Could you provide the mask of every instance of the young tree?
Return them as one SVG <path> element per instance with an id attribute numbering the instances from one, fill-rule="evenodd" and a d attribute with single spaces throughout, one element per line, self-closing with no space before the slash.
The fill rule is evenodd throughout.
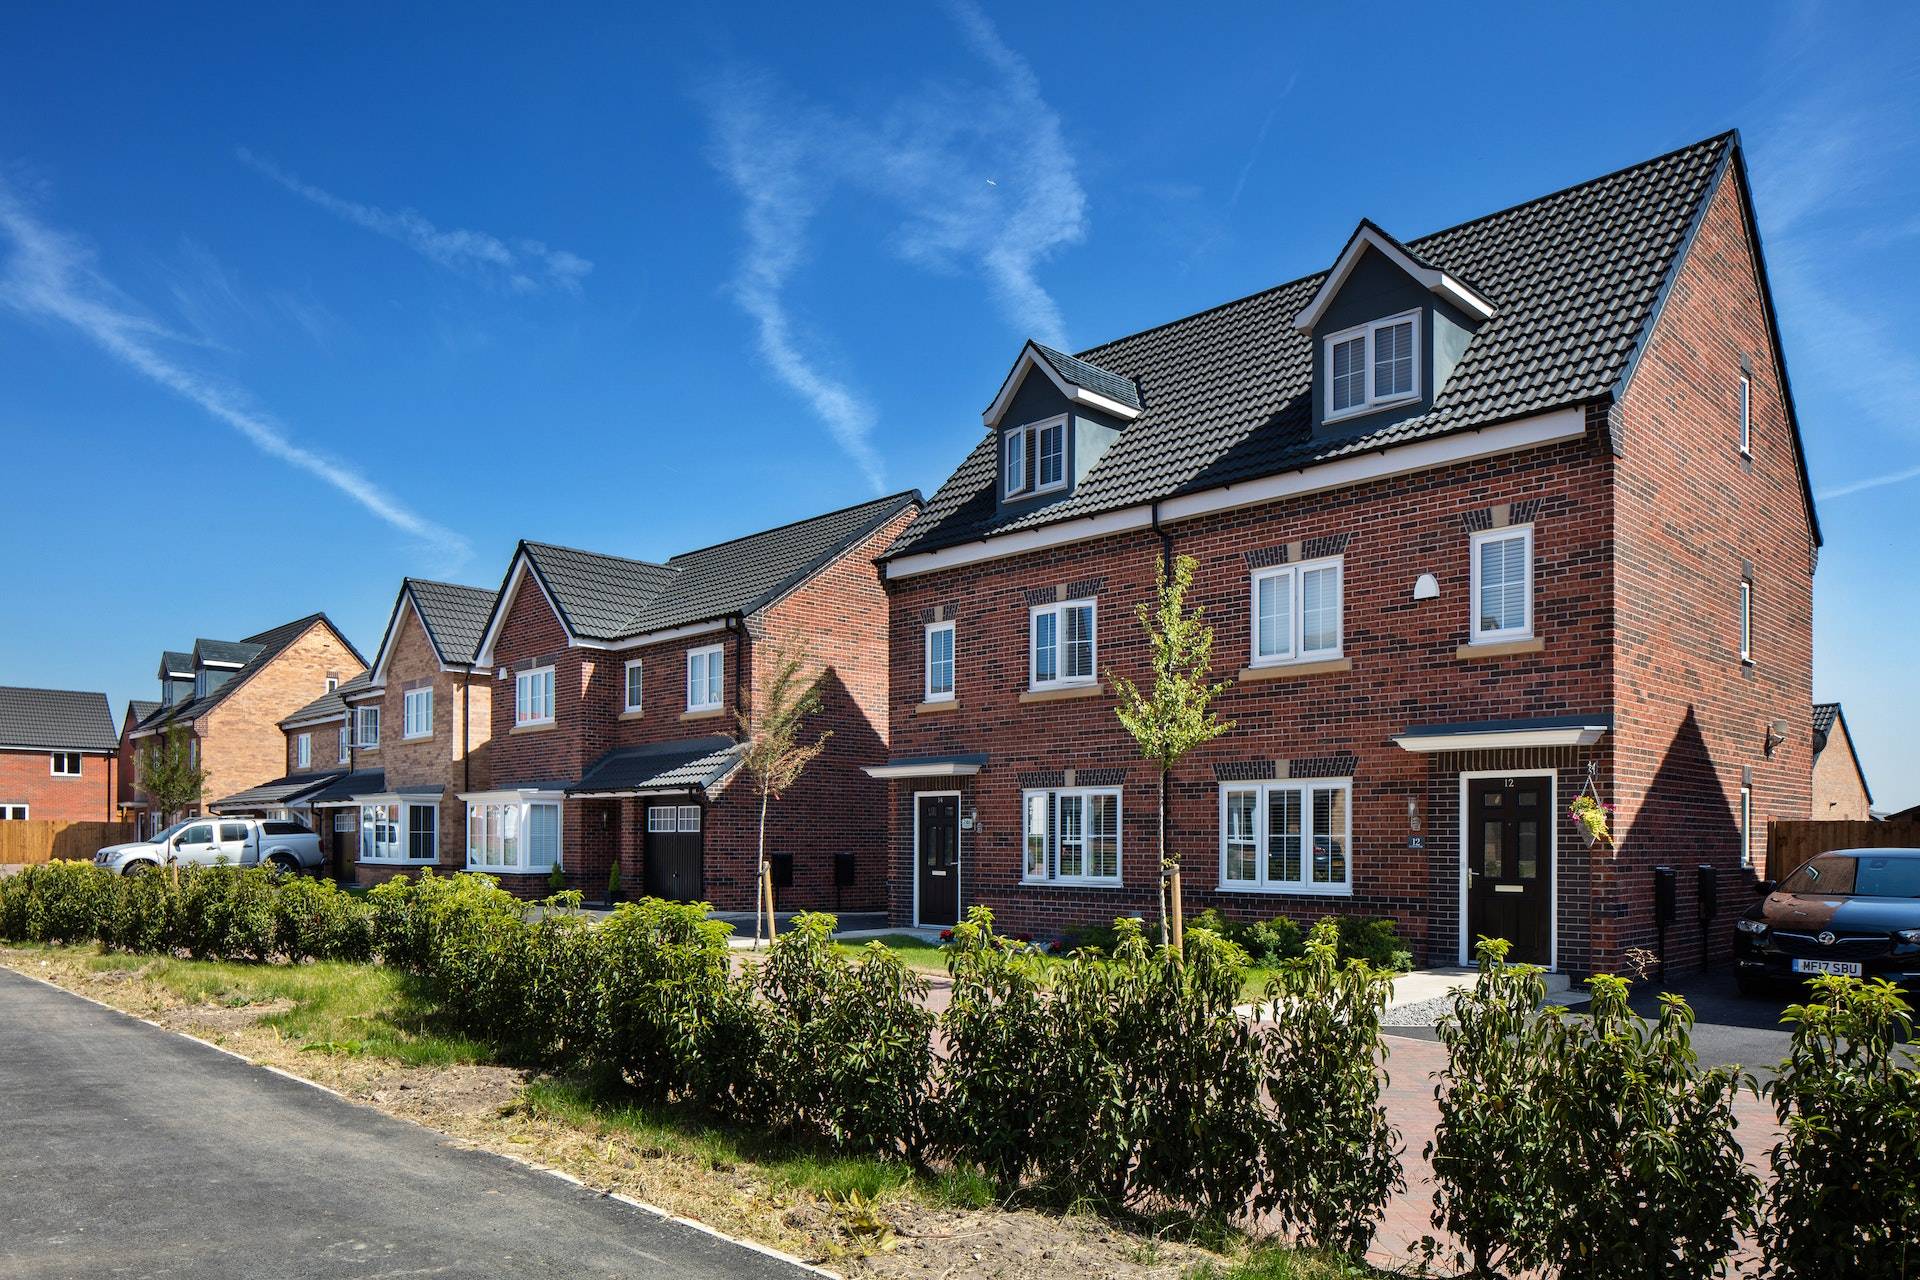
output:
<path id="1" fill-rule="evenodd" d="M 190 731 L 184 726 L 175 726 L 162 737 L 150 741 L 139 754 L 136 773 L 140 789 L 164 816 L 170 816 L 197 804 L 201 800 L 207 773 L 198 765 Z"/>
<path id="2" fill-rule="evenodd" d="M 832 732 L 828 729 L 811 742 L 800 741 L 801 726 L 822 705 L 821 674 L 806 675 L 814 660 L 803 642 L 777 644 L 766 655 L 767 680 L 758 715 L 738 714 L 739 729 L 747 744 L 743 763 L 753 778 L 760 797 L 755 939 L 758 944 L 763 907 L 766 918 L 766 935 L 771 942 L 775 932 L 772 914 L 770 866 L 765 847 L 769 802 L 778 798 L 796 782 L 808 764 L 820 754 Z"/>
<path id="3" fill-rule="evenodd" d="M 1153 680 L 1150 693 L 1142 693 L 1131 680 L 1108 670 L 1118 693 L 1117 717 L 1138 743 L 1142 755 L 1159 768 L 1158 827 L 1161 943 L 1167 942 L 1169 876 L 1178 876 L 1179 858 L 1168 849 L 1167 810 L 1170 777 L 1179 760 L 1192 749 L 1231 730 L 1232 722 L 1220 720 L 1211 705 L 1231 682 L 1210 683 L 1213 631 L 1203 620 L 1204 606 L 1187 610 L 1185 601 L 1197 565 L 1192 556 L 1176 556 L 1169 576 L 1164 556 L 1157 560 L 1155 598 L 1137 605 L 1136 615 L 1149 640 Z M 1172 941 L 1177 948 L 1184 942 L 1176 881 Z"/>

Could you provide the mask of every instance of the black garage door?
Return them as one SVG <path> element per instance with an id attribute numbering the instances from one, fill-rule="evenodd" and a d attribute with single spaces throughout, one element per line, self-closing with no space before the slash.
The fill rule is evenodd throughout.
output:
<path id="1" fill-rule="evenodd" d="M 647 895 L 671 901 L 692 902 L 703 898 L 702 809 L 696 804 L 651 805 L 647 808 L 644 865 L 645 891 Z"/>

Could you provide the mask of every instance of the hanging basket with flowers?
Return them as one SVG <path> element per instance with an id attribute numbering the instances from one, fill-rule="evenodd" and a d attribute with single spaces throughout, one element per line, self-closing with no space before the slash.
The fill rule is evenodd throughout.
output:
<path id="1" fill-rule="evenodd" d="M 1615 843 L 1609 828 L 1610 807 L 1602 803 L 1595 794 L 1589 791 L 1576 796 L 1570 806 L 1570 814 L 1580 826 L 1587 845 L 1591 847 L 1598 843 L 1612 849 Z"/>

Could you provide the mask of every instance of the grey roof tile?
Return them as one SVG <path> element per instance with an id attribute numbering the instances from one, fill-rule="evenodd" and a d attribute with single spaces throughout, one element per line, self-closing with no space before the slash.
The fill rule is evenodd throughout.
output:
<path id="1" fill-rule="evenodd" d="M 0 686 L 0 747 L 53 750 L 110 752 L 117 749 L 119 738 L 105 693 Z"/>
<path id="2" fill-rule="evenodd" d="M 744 745 L 722 735 L 618 749 L 608 752 L 587 768 L 578 784 L 566 788 L 570 794 L 597 794 L 642 790 L 701 790 L 717 784 L 739 765 L 745 749 Z"/>
<path id="3" fill-rule="evenodd" d="M 233 664 L 242 666 L 261 652 L 264 646 L 256 643 L 215 640 L 202 638 L 196 640 L 193 652 L 195 664 L 206 663 Z"/>
<path id="4" fill-rule="evenodd" d="M 314 794 L 346 775 L 344 770 L 292 774 L 249 788 L 210 805 L 211 812 L 230 813 L 253 809 L 269 809 L 312 799 Z"/>
<path id="5" fill-rule="evenodd" d="M 431 640 L 444 662 L 457 665 L 470 664 L 475 657 L 496 597 L 495 590 L 410 578 L 405 582 Z"/>
<path id="6" fill-rule="evenodd" d="M 1138 388 L 1132 379 L 1036 342 L 1032 346 L 1064 380 L 1134 409 L 1142 408 Z"/>
<path id="7" fill-rule="evenodd" d="M 324 694 L 294 712 L 278 723 L 285 725 L 304 722 L 316 722 L 345 717 L 347 710 L 346 698 L 368 687 L 371 679 L 370 673 L 364 672 L 340 684 L 335 690 Z"/>
<path id="8" fill-rule="evenodd" d="M 1822 739 L 1831 732 L 1833 726 L 1840 713 L 1840 704 L 1836 702 L 1830 703 L 1815 703 L 1812 707 L 1812 727 L 1816 739 Z"/>
<path id="9" fill-rule="evenodd" d="M 1410 252 L 1470 283 L 1494 303 L 1497 313 L 1480 328 L 1427 414 L 1374 430 L 1315 440 L 1311 422 L 1312 343 L 1292 323 L 1325 279 L 1322 272 L 1079 353 L 1075 359 L 1137 385 L 1143 410 L 1068 497 L 1001 519 L 994 500 L 994 440 L 985 435 L 888 552 L 890 556 L 933 550 L 1016 529 L 1030 528 L 1339 460 L 1348 456 L 1597 399 L 1610 392 L 1624 372 L 1680 248 L 1734 138 L 1728 134 L 1408 243 Z"/>

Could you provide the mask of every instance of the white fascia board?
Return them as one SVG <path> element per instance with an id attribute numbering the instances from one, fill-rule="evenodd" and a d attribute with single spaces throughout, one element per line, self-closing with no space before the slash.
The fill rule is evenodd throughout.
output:
<path id="1" fill-rule="evenodd" d="M 981 764 L 970 763 L 947 763 L 923 765 L 893 765 L 863 766 L 863 772 L 874 779 L 969 776 L 977 775 L 982 769 Z"/>
<path id="2" fill-rule="evenodd" d="M 1294 325 L 1299 331 L 1308 332 L 1315 327 L 1342 287 L 1365 249 L 1371 248 L 1381 253 L 1425 288 L 1443 297 L 1469 315 L 1484 321 L 1495 313 L 1492 303 L 1448 273 L 1416 262 L 1396 245 L 1369 226 L 1363 225 L 1356 231 L 1313 299 L 1295 318 Z"/>
<path id="3" fill-rule="evenodd" d="M 1501 730 L 1468 734 L 1396 735 L 1391 740 L 1406 751 L 1418 753 L 1587 746 L 1597 743 L 1608 731 L 1602 726 L 1575 726 L 1565 728 Z"/>
<path id="4" fill-rule="evenodd" d="M 528 800 L 565 799 L 565 791 L 540 788 L 502 788 L 484 791 L 456 793 L 457 798 L 469 804 L 480 803 L 516 803 Z"/>
<path id="5" fill-rule="evenodd" d="M 573 635 L 562 612 L 532 569 L 523 549 L 516 553 L 507 588 L 502 594 L 496 606 L 496 611 L 475 657 L 474 666 L 479 668 L 495 666 L 493 650 L 513 606 L 522 583 L 529 578 L 535 583 L 560 626 L 567 645 L 571 647 L 601 647 L 597 646 L 582 646 L 581 641 Z"/>
<path id="6" fill-rule="evenodd" d="M 384 632 L 376 660 L 369 677 L 371 685 L 376 688 L 384 686 L 386 667 L 396 642 L 403 606 L 410 604 L 410 593 L 403 579 L 399 594 L 391 611 L 388 624 Z"/>
<path id="7" fill-rule="evenodd" d="M 346 716 L 344 711 L 305 719 L 288 719 L 280 722 L 280 727 L 287 730 L 312 728 L 345 721 Z"/>
<path id="8" fill-rule="evenodd" d="M 727 629 L 727 619 L 723 618 L 645 633 L 613 641 L 574 640 L 578 647 L 612 651 L 624 651 L 664 643 L 683 638 L 723 631 Z"/>
<path id="9" fill-rule="evenodd" d="M 1577 438 L 1585 435 L 1585 408 L 1573 406 L 1515 421 L 1380 450 L 1162 501 L 1163 523 L 1372 481 Z M 886 562 L 887 580 L 899 580 L 941 570 L 1089 540 L 1152 526 L 1151 503 L 1079 519 L 987 537 L 975 542 L 924 553 L 910 554 Z"/>
<path id="10" fill-rule="evenodd" d="M 983 413 L 983 423 L 990 428 L 997 427 L 1029 370 L 1038 368 L 1064 397 L 1076 404 L 1096 409 L 1126 421 L 1137 420 L 1143 412 L 1064 380 L 1035 349 L 1029 340 L 992 403 Z"/>

